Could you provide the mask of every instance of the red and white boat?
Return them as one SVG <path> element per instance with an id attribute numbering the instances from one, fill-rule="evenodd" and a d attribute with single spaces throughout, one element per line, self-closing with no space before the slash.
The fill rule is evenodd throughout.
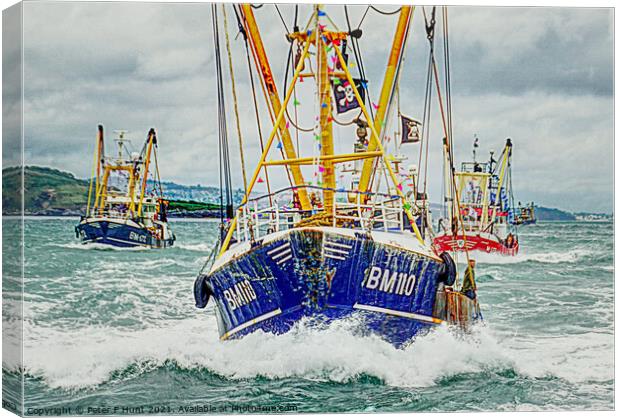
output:
<path id="1" fill-rule="evenodd" d="M 440 220 L 437 232 L 433 242 L 438 251 L 477 251 L 507 255 L 517 255 L 519 248 L 517 230 L 514 224 L 514 206 L 511 187 L 511 163 L 512 143 L 508 138 L 498 162 L 493 159 L 493 152 L 488 162 L 481 163 L 476 162 L 475 155 L 477 140 L 474 144 L 474 161 L 461 163 L 461 171 L 446 175 L 446 194 L 446 216 Z M 451 166 L 448 155 L 447 165 Z"/>

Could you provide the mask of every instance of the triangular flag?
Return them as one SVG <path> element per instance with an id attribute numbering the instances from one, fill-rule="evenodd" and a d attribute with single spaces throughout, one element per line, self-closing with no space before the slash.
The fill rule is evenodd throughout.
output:
<path id="1" fill-rule="evenodd" d="M 288 129 L 290 127 L 290 123 L 288 120 L 286 123 L 286 128 Z"/>
<path id="2" fill-rule="evenodd" d="M 318 11 L 317 9 L 317 15 L 320 16 L 325 16 L 326 14 L 325 12 L 319 9 Z"/>
<path id="3" fill-rule="evenodd" d="M 257 183 L 264 183 L 264 181 L 260 176 L 257 181 Z"/>
<path id="4" fill-rule="evenodd" d="M 278 149 L 282 149 L 282 143 L 280 142 L 278 142 L 277 147 Z"/>
<path id="5" fill-rule="evenodd" d="M 294 99 L 293 103 L 295 106 L 300 105 L 300 102 L 296 99 Z"/>

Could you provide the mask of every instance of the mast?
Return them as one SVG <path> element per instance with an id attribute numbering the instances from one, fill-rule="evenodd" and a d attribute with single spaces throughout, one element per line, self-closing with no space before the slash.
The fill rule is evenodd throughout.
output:
<path id="1" fill-rule="evenodd" d="M 508 166 L 511 153 L 512 145 L 511 140 L 509 137 L 506 141 L 506 143 L 503 154 L 497 192 L 496 199 L 494 205 L 492 217 L 490 223 L 492 223 L 495 221 L 497 210 L 497 200 L 499 200 L 501 206 L 501 190 L 507 166 Z"/>
<path id="2" fill-rule="evenodd" d="M 270 66 L 252 9 L 251 4 L 242 4 L 241 9 L 243 17 L 247 25 L 247 34 L 256 53 L 260 73 L 265 83 L 270 102 L 276 115 L 280 113 L 282 106 Z M 276 121 L 280 134 L 284 151 L 288 159 L 293 159 L 297 158 L 292 139 L 284 118 L 280 118 L 280 120 Z M 305 186 L 305 182 L 301 170 L 298 166 L 294 165 L 289 167 L 296 186 Z M 303 210 L 308 210 L 312 209 L 307 193 L 306 189 L 302 187 L 298 189 L 298 194 L 300 203 Z"/>
<path id="3" fill-rule="evenodd" d="M 138 216 L 142 216 L 142 206 L 146 188 L 148 176 L 150 160 L 151 153 L 153 145 L 156 141 L 156 137 L 155 130 L 151 128 L 148 135 L 148 141 L 147 148 L 144 165 L 144 169 L 142 185 L 141 190 L 140 199 L 138 203 Z"/>
<path id="4" fill-rule="evenodd" d="M 450 222 L 450 227 L 452 227 L 454 220 L 454 195 L 453 191 L 454 191 L 452 178 L 453 172 L 450 151 L 450 147 L 447 138 L 444 138 L 443 143 L 444 148 L 443 152 L 444 156 L 444 188 L 445 186 L 444 204 L 448 206 L 446 209 L 448 214 L 449 214 L 448 218 Z"/>
<path id="5" fill-rule="evenodd" d="M 376 115 L 374 121 L 374 127 L 376 131 L 381 133 L 379 138 L 383 138 L 384 123 L 398 77 L 398 71 L 402 60 L 407 36 L 412 15 L 415 7 L 409 6 L 402 6 L 396 30 L 393 39 L 391 51 L 388 61 L 381 91 Z M 370 159 L 364 161 L 358 189 L 363 192 L 368 191 L 374 166 L 374 160 Z M 373 136 L 370 137 L 368 148 L 369 152 L 376 151 L 380 146 Z"/>
<path id="6" fill-rule="evenodd" d="M 95 209 L 97 205 L 96 202 L 98 196 L 100 175 L 101 169 L 101 165 L 103 161 L 103 149 L 104 143 L 103 126 L 98 124 L 98 130 L 95 149 L 92 173 L 89 185 L 87 204 L 86 216 L 88 217 L 90 214 L 91 202 L 93 187 L 93 179 L 95 182 L 94 188 L 95 192 L 95 202 L 93 202 L 93 209 Z"/>
<path id="7" fill-rule="evenodd" d="M 333 137 L 331 92 L 331 88 L 328 71 L 326 45 L 317 36 L 317 57 L 319 73 L 318 77 L 319 81 L 320 106 L 321 151 L 322 157 L 334 155 Z M 322 177 L 323 185 L 323 199 L 325 211 L 330 214 L 333 209 L 334 193 L 333 191 L 336 187 L 333 160 L 322 160 L 321 164 L 323 168 Z M 315 9 L 316 20 L 315 33 L 319 33 L 320 17 L 319 11 L 321 6 L 316 4 Z"/>

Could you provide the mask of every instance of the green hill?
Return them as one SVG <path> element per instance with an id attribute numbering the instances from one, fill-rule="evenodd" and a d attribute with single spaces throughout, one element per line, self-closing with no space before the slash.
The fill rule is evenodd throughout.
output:
<path id="1" fill-rule="evenodd" d="M 559 209 L 536 206 L 535 209 L 535 215 L 537 220 L 544 221 L 573 221 L 577 219 L 573 214 Z"/>
<path id="2" fill-rule="evenodd" d="M 26 166 L 24 170 L 24 177 L 25 199 L 24 205 L 26 214 L 35 215 L 80 215 L 85 213 L 89 184 L 88 180 L 77 179 L 73 174 L 48 167 L 32 166 Z M 3 214 L 10 215 L 20 214 L 21 208 L 20 192 L 21 186 L 21 170 L 17 167 L 10 167 L 3 170 L 3 193 L 2 197 L 3 207 Z M 193 200 L 170 199 L 169 209 L 171 216 L 193 216 L 197 217 L 216 216 L 219 212 L 219 205 L 211 203 L 201 202 Z M 168 183 L 172 187 L 187 189 L 189 187 Z"/>
<path id="3" fill-rule="evenodd" d="M 57 214 L 70 213 L 75 214 L 85 211 L 89 183 L 85 180 L 75 178 L 73 174 L 50 168 L 35 166 L 25 166 L 24 171 L 24 205 L 26 214 Z M 2 171 L 3 187 L 2 200 L 4 214 L 20 214 L 21 207 L 20 194 L 22 177 L 20 167 L 9 167 Z"/>

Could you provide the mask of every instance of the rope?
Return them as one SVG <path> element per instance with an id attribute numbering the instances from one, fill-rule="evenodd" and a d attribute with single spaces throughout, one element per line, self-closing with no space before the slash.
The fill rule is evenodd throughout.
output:
<path id="1" fill-rule="evenodd" d="M 233 214 L 232 201 L 232 193 L 230 167 L 230 162 L 228 146 L 225 107 L 224 87 L 222 70 L 220 44 L 219 41 L 219 28 L 216 4 L 212 4 L 212 21 L 217 81 L 218 93 L 218 122 L 219 144 L 219 152 L 220 166 L 219 170 L 220 192 L 220 219 L 221 225 L 224 225 L 224 193 L 226 200 L 226 216 L 231 218 Z M 221 240 L 225 239 L 225 233 L 224 228 L 221 228 Z"/>
<path id="2" fill-rule="evenodd" d="M 246 52 L 247 64 L 251 87 L 256 120 L 259 140 L 261 149 L 261 154 L 264 150 L 264 142 L 263 138 L 257 99 L 256 95 L 256 91 L 250 57 L 250 53 L 247 34 L 245 29 L 242 23 L 238 12 L 233 4 L 233 9 L 235 13 L 239 30 L 242 35 L 243 35 Z M 267 166 L 263 167 L 268 193 L 271 193 L 268 171 Z M 273 203 L 270 195 L 270 204 L 272 207 Z"/>
<path id="3" fill-rule="evenodd" d="M 401 10 L 400 6 L 398 9 L 397 9 L 393 11 L 387 12 L 381 10 L 374 6 L 370 5 L 369 7 L 378 13 L 382 14 L 383 15 L 393 15 L 400 12 Z"/>
<path id="4" fill-rule="evenodd" d="M 365 11 L 357 27 L 357 29 L 360 29 L 363 22 L 367 14 L 370 9 L 370 6 L 368 6 Z"/>
<path id="5" fill-rule="evenodd" d="M 159 168 L 157 154 L 157 146 L 156 143 L 153 151 L 155 163 L 156 171 L 156 177 L 157 185 L 159 189 L 159 197 L 163 199 L 163 191 L 161 183 L 160 173 Z"/>
<path id="6" fill-rule="evenodd" d="M 266 90 L 265 81 L 263 77 L 259 77 L 261 87 L 266 103 L 271 122 L 275 125 L 275 113 L 268 95 Z M 252 53 L 252 57 L 254 61 L 256 68 L 259 68 L 261 64 L 260 64 L 255 47 L 251 42 L 250 45 L 250 49 Z M 294 184 L 288 165 L 285 170 L 290 185 Z M 276 130 L 276 137 L 280 143 L 281 141 L 281 136 L 279 130 Z M 280 154 L 284 160 L 286 158 L 283 149 L 280 149 Z M 245 19 L 244 22 L 244 30 L 247 34 L 247 29 Z"/>
<path id="7" fill-rule="evenodd" d="M 237 96 L 236 92 L 236 88 L 230 43 L 229 36 L 227 18 L 226 9 L 224 4 L 221 4 L 222 8 L 224 24 L 224 29 L 227 53 L 230 73 L 231 85 L 233 100 L 233 105 L 235 116 L 237 133 L 238 137 L 240 158 L 244 187 L 246 191 L 248 187 L 244 153 L 243 148 L 244 148 L 241 130 Z"/>
<path id="8" fill-rule="evenodd" d="M 95 177 L 95 168 L 97 164 L 97 156 L 99 148 L 99 136 L 97 136 L 96 146 L 95 149 L 94 153 L 93 160 L 92 172 L 89 185 L 88 196 L 86 215 L 88 217 L 90 213 L 91 200 L 93 187 L 93 181 Z"/>
<path id="9" fill-rule="evenodd" d="M 276 10 L 285 29 L 287 34 L 290 33 L 290 32 L 287 26 L 279 9 L 277 4 L 274 4 Z"/>

